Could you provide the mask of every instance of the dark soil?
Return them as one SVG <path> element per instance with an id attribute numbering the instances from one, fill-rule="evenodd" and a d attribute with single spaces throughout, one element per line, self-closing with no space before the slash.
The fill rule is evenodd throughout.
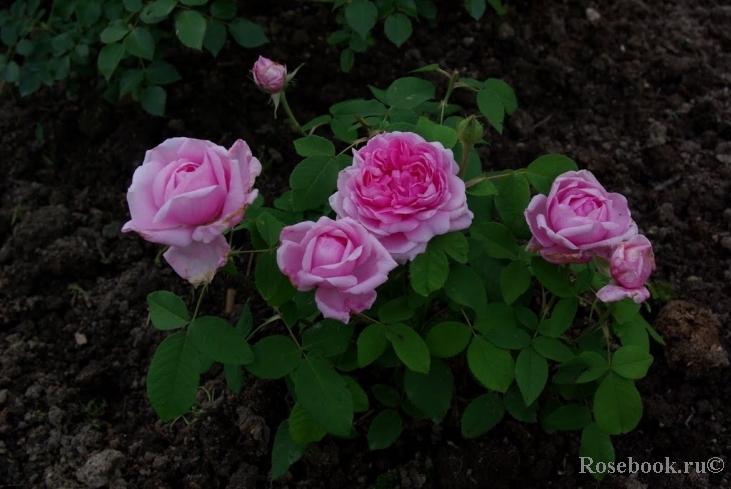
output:
<path id="1" fill-rule="evenodd" d="M 284 383 L 247 378 L 244 393 L 238 397 L 227 391 L 219 368 L 206 375 L 195 413 L 171 425 L 158 421 L 145 395 L 145 374 L 154 349 L 164 335 L 146 323 L 146 293 L 167 288 L 190 298 L 190 290 L 166 265 L 153 262 L 159 248 L 119 231 L 128 214 L 124 194 L 146 150 L 175 135 L 206 138 L 227 146 L 239 137 L 247 141 L 266 165 L 258 186 L 269 201 L 283 189 L 295 159 L 288 142 L 293 135 L 282 114 L 274 121 L 266 97 L 257 91 L 247 75 L 258 53 L 230 47 L 219 60 L 186 52 L 176 56 L 185 81 L 169 88 L 168 119 L 147 116 L 130 103 L 114 107 L 98 100 L 104 85 L 89 87 L 78 100 L 66 100 L 62 86 L 19 100 L 6 88 L 0 107 L 0 192 L 0 487 L 47 488 L 253 488 L 257 487 L 366 488 L 596 487 L 596 481 L 579 471 L 579 433 L 546 434 L 538 427 L 506 419 L 488 434 L 471 442 L 461 439 L 456 413 L 439 426 L 413 421 L 393 448 L 370 453 L 363 438 L 349 442 L 327 439 L 313 447 L 283 480 L 270 484 L 268 476 L 272 435 L 288 411 Z M 727 355 L 731 339 L 731 8 L 716 0 L 514 1 L 503 19 L 488 13 L 481 22 L 471 21 L 458 2 L 442 1 L 440 22 L 433 30 L 423 23 L 400 51 L 382 40 L 365 55 L 358 55 L 352 74 L 339 73 L 338 52 L 326 45 L 328 5 L 278 1 L 258 9 L 256 19 L 267 27 L 272 42 L 262 52 L 293 67 L 306 62 L 288 98 L 302 122 L 325 112 L 330 103 L 368 94 L 366 83 L 382 87 L 413 69 L 435 62 L 474 78 L 500 77 L 515 87 L 521 107 L 485 153 L 486 168 L 521 168 L 543 153 L 565 153 L 596 174 L 608 189 L 626 194 L 639 227 L 654 243 L 658 267 L 653 279 L 664 299 L 651 301 L 654 316 L 670 299 L 683 299 L 651 319 L 667 339 L 668 348 L 652 347 L 656 359 L 647 378 L 637 383 L 646 407 L 641 423 L 632 434 L 614 437 L 617 461 L 698 463 L 719 456 L 728 467 L 721 473 L 610 475 L 602 485 L 609 488 L 690 488 L 731 487 L 731 375 Z M 226 290 L 235 287 L 239 305 L 251 292 L 243 285 L 220 276 L 202 306 L 206 314 L 222 314 Z M 586 10 L 594 7 L 602 17 L 590 23 Z M 43 139 L 35 137 L 37 124 L 43 128 Z"/>

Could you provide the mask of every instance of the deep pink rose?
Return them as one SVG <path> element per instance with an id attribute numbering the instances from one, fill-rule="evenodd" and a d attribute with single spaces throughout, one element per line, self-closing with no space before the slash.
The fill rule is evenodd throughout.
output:
<path id="1" fill-rule="evenodd" d="M 285 227 L 280 234 L 281 245 L 277 252 L 278 266 L 298 290 L 305 291 L 317 287 L 315 298 L 317 305 L 323 316 L 347 323 L 351 313 L 357 313 L 369 308 L 376 299 L 375 288 L 386 282 L 388 274 L 397 264 L 383 246 L 361 225 L 353 219 L 346 218 L 335 221 L 322 216 L 316 223 L 309 221 Z"/>
<path id="2" fill-rule="evenodd" d="M 287 71 L 286 66 L 272 61 L 260 55 L 252 70 L 254 80 L 258 87 L 263 91 L 270 94 L 276 94 L 283 90 L 286 80 Z"/>
<path id="3" fill-rule="evenodd" d="M 591 260 L 594 255 L 608 257 L 611 250 L 617 243 L 627 240 L 637 234 L 637 227 L 631 217 L 626 198 L 619 193 L 608 193 L 589 170 L 566 172 L 555 179 L 548 196 L 535 195 L 524 213 L 533 236 L 526 249 L 531 252 L 539 252 L 549 262 L 562 264 L 569 263 L 585 263 Z"/>
<path id="4" fill-rule="evenodd" d="M 339 218 L 350 217 L 361 223 L 379 240 L 397 262 L 405 263 L 426 250 L 427 243 L 435 236 L 468 228 L 474 216 L 467 206 L 464 182 L 457 176 L 459 169 L 451 150 L 444 148 L 439 142 L 428 142 L 417 134 L 403 132 L 382 133 L 374 137 L 362 148 L 354 151 L 353 165 L 340 172 L 337 184 L 338 191 L 330 197 L 329 203 Z"/>
<path id="5" fill-rule="evenodd" d="M 216 270 L 225 263 L 229 248 L 221 233 L 239 223 L 247 206 L 256 198 L 258 191 L 252 189 L 255 179 L 261 173 L 261 165 L 244 141 L 238 139 L 229 150 L 208 141 L 186 138 L 171 138 L 146 153 L 143 164 L 136 169 L 127 196 L 131 219 L 122 228 L 123 232 L 135 231 L 148 241 L 172 246 L 164 256 L 178 274 L 195 284 L 209 282 Z"/>
<path id="6" fill-rule="evenodd" d="M 610 259 L 610 271 L 614 284 L 610 284 L 597 291 L 597 298 L 604 302 L 613 302 L 628 298 L 632 298 L 637 304 L 647 300 L 650 296 L 648 289 L 644 286 L 655 267 L 655 261 L 651 243 L 644 235 L 636 235 L 628 240 L 620 243 L 615 247 Z"/>

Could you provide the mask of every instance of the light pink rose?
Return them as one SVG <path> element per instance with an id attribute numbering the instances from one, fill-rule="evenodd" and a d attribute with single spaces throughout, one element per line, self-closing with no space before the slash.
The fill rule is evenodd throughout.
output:
<path id="1" fill-rule="evenodd" d="M 136 169 L 127 196 L 131 219 L 122 228 L 123 232 L 135 231 L 148 241 L 172 246 L 163 256 L 178 274 L 195 285 L 211 281 L 217 269 L 225 264 L 230 247 L 221 233 L 241 222 L 246 207 L 258 196 L 258 191 L 252 189 L 255 179 L 261 173 L 261 165 L 244 141 L 238 139 L 229 150 L 208 141 L 186 138 L 172 138 L 146 153 L 143 164 Z"/>
<path id="2" fill-rule="evenodd" d="M 535 195 L 524 213 L 533 236 L 526 249 L 531 252 L 540 252 L 544 259 L 553 263 L 585 263 L 591 260 L 594 255 L 608 257 L 616 243 L 627 240 L 637 234 L 637 227 L 631 217 L 626 198 L 620 194 L 607 192 L 590 171 L 583 170 L 566 172 L 555 179 L 548 196 Z"/>
<path id="3" fill-rule="evenodd" d="M 387 281 L 388 273 L 398 265 L 383 246 L 361 224 L 347 217 L 336 221 L 322 216 L 316 223 L 309 221 L 285 227 L 280 234 L 281 245 L 277 252 L 277 265 L 298 290 L 305 291 L 317 288 L 315 300 L 324 317 L 348 323 L 351 313 L 357 313 L 370 308 L 376 298 L 375 288 Z"/>
<path id="4" fill-rule="evenodd" d="M 467 206 L 464 182 L 457 176 L 459 169 L 451 150 L 444 148 L 439 142 L 428 142 L 417 134 L 404 132 L 382 133 L 374 137 L 362 148 L 354 151 L 353 164 L 338 174 L 337 191 L 328 200 L 339 218 L 350 217 L 359 222 L 375 235 L 398 263 L 405 263 L 426 250 L 427 243 L 435 236 L 468 228 L 474 216 Z"/>
<path id="5" fill-rule="evenodd" d="M 644 286 L 655 267 L 655 261 L 651 243 L 644 235 L 636 235 L 628 240 L 620 243 L 615 247 L 610 259 L 610 273 L 615 283 L 607 285 L 597 292 L 597 298 L 604 302 L 613 302 L 628 298 L 632 298 L 637 304 L 647 300 L 650 296 L 648 289 Z"/>
<path id="6" fill-rule="evenodd" d="M 252 70 L 252 74 L 255 82 L 260 89 L 265 92 L 271 94 L 275 94 L 282 91 L 286 82 L 287 71 L 286 66 L 272 61 L 260 55 Z"/>

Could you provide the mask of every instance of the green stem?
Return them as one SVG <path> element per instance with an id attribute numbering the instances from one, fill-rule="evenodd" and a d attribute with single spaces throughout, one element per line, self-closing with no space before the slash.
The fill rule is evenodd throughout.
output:
<path id="1" fill-rule="evenodd" d="M 248 335 L 246 339 L 247 341 L 258 332 L 266 326 L 276 321 L 277 320 L 281 319 L 281 315 L 277 314 L 268 319 L 263 323 L 256 328 Z"/>
<path id="2" fill-rule="evenodd" d="M 199 295 L 194 312 L 192 317 L 191 322 L 195 320 L 199 311 L 200 306 L 202 301 L 202 299 L 206 291 L 208 284 L 204 284 Z"/>
<path id="3" fill-rule="evenodd" d="M 475 144 L 469 144 L 462 141 L 462 154 L 459 173 L 458 175 L 460 179 L 463 179 L 467 168 L 467 164 L 469 159 L 470 154 Z"/>
<path id="4" fill-rule="evenodd" d="M 308 134 L 304 131 L 301 127 L 294 115 L 287 101 L 286 96 L 283 90 L 280 94 L 280 102 L 285 112 L 294 126 L 297 131 L 298 132 L 305 136 Z"/>

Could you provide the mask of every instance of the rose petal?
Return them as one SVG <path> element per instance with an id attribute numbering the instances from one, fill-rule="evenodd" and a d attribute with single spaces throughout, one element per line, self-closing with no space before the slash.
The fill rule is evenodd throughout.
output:
<path id="1" fill-rule="evenodd" d="M 219 236 L 219 238 L 210 243 L 191 242 L 188 246 L 182 247 L 172 246 L 162 255 L 165 259 L 176 272 L 180 276 L 196 286 L 202 283 L 210 283 L 219 268 L 225 265 L 230 248 L 224 236 Z"/>

